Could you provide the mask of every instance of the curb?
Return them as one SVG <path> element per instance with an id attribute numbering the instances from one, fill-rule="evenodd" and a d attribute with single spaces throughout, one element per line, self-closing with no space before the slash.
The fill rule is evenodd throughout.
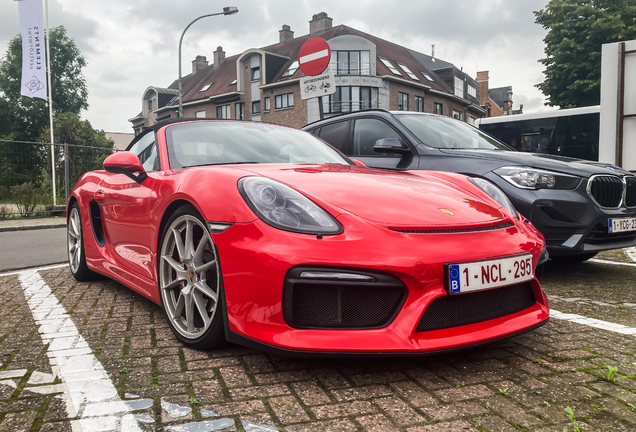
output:
<path id="1" fill-rule="evenodd" d="M 63 223 L 63 224 L 42 225 L 26 226 L 1 227 L 0 228 L 0 232 L 8 232 L 14 231 L 33 230 L 46 229 L 57 228 L 65 228 L 67 224 Z"/>

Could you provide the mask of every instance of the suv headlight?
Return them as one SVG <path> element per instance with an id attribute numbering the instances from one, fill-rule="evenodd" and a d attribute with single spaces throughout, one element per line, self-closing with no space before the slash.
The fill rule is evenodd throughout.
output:
<path id="1" fill-rule="evenodd" d="M 493 171 L 495 173 L 516 187 L 524 189 L 541 189 L 545 188 L 554 189 L 573 189 L 581 182 L 581 177 L 570 175 L 544 170 L 537 169 L 529 167 L 502 167 Z"/>
<path id="2" fill-rule="evenodd" d="M 482 178 L 476 177 L 469 177 L 468 180 L 482 190 L 503 207 L 513 216 L 518 219 L 520 219 L 519 215 L 511 202 L 508 198 L 503 192 L 500 188 L 490 181 Z"/>
<path id="3" fill-rule="evenodd" d="M 303 195 L 285 185 L 270 179 L 258 177 L 246 177 L 239 180 L 238 188 L 246 202 L 261 220 L 278 229 L 300 233 L 313 234 L 338 234 L 342 232 L 342 227 L 327 212 Z"/>

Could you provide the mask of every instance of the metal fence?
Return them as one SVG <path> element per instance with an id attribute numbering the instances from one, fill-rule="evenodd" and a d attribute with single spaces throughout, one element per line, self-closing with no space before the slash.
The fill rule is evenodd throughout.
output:
<path id="1" fill-rule="evenodd" d="M 116 150 L 109 148 L 93 147 L 71 144 L 58 144 L 0 140 L 0 218 L 20 216 L 24 217 L 48 214 L 64 208 L 69 192 L 83 173 L 100 168 L 104 159 Z M 52 174 L 52 156 L 55 169 L 55 183 Z"/>

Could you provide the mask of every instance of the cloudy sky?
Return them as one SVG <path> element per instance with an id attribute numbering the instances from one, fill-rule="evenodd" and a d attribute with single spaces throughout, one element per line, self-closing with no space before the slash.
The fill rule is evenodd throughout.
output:
<path id="1" fill-rule="evenodd" d="M 141 95 L 149 85 L 166 87 L 178 76 L 177 50 L 180 33 L 190 21 L 200 15 L 221 11 L 223 6 L 238 6 L 238 15 L 206 18 L 193 25 L 184 38 L 182 55 L 184 75 L 191 71 L 191 61 L 198 55 L 206 55 L 210 61 L 216 47 L 221 45 L 229 57 L 250 48 L 269 45 L 278 42 L 278 32 L 283 24 L 290 25 L 296 36 L 307 35 L 312 15 L 325 10 L 332 19 L 334 25 L 344 24 L 427 54 L 431 52 L 431 44 L 436 44 L 436 56 L 461 67 L 475 78 L 477 70 L 490 70 L 490 87 L 513 85 L 515 109 L 523 103 L 525 113 L 546 110 L 543 94 L 533 86 L 543 80 L 542 66 L 537 60 L 543 57 L 545 29 L 534 23 L 534 11 L 544 8 L 549 0 L 456 0 L 452 2 L 433 0 L 362 0 L 358 1 L 326 0 L 319 2 L 302 0 L 192 0 L 48 0 L 50 26 L 64 25 L 88 61 L 85 71 L 89 92 L 89 109 L 82 114 L 94 127 L 111 132 L 132 132 L 127 119 L 136 116 L 141 109 Z M 9 41 L 19 33 L 18 2 L 5 0 L 0 3 L 0 55 L 4 57 Z"/>

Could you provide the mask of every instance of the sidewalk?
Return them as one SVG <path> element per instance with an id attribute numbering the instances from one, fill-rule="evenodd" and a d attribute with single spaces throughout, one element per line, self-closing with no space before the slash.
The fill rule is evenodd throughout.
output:
<path id="1" fill-rule="evenodd" d="M 64 216 L 58 217 L 37 218 L 29 219 L 16 219 L 0 220 L 0 232 L 24 230 L 44 229 L 51 228 L 60 228 L 66 226 L 66 220 Z"/>

